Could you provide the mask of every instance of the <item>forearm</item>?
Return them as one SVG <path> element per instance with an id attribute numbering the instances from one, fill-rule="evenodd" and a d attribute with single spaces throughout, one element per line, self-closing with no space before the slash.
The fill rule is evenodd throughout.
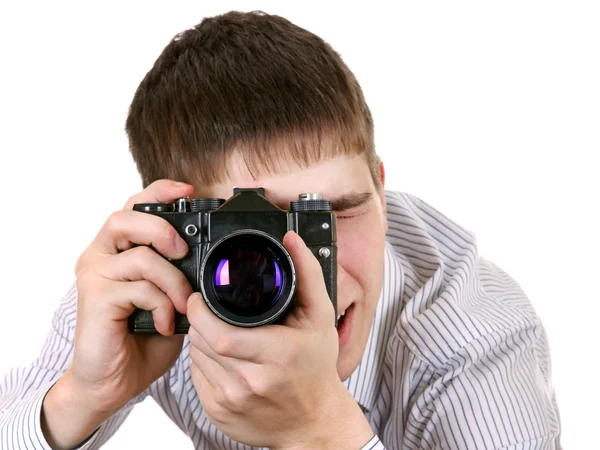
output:
<path id="1" fill-rule="evenodd" d="M 41 414 L 41 426 L 45 439 L 54 450 L 69 450 L 77 447 L 85 441 L 113 414 L 109 411 L 99 411 L 95 409 L 93 404 L 82 395 L 77 392 L 70 380 L 69 371 L 56 382 L 47 394 L 43 402 Z"/>

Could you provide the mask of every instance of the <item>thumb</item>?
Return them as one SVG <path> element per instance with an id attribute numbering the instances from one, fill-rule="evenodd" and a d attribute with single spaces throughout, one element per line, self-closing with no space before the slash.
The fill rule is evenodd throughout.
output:
<path id="1" fill-rule="evenodd" d="M 324 282 L 321 265 L 299 235 L 293 231 L 288 231 L 284 237 L 283 244 L 290 254 L 296 268 L 296 305 L 286 320 L 287 325 L 307 326 L 324 325 L 329 326 L 335 323 L 335 312 Z"/>

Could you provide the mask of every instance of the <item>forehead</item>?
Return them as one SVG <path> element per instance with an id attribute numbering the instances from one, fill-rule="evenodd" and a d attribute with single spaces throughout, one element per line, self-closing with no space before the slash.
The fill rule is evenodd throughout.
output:
<path id="1" fill-rule="evenodd" d="M 297 199 L 299 194 L 309 192 L 320 193 L 325 198 L 333 198 L 341 195 L 372 191 L 373 185 L 365 155 L 340 155 L 321 161 L 314 162 L 302 167 L 293 162 L 288 162 L 276 173 L 251 173 L 242 156 L 234 153 L 228 160 L 226 167 L 226 175 L 222 181 L 211 185 L 197 185 L 194 193 L 195 197 L 214 197 L 227 198 L 232 195 L 234 187 L 252 188 L 264 187 L 268 198 L 275 203 L 284 208 L 289 207 L 289 201 Z"/>

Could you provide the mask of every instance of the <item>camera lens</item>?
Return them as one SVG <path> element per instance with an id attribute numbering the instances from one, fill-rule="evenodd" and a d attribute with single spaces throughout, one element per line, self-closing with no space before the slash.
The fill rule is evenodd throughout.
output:
<path id="1" fill-rule="evenodd" d="M 214 287 L 217 298 L 225 307 L 236 314 L 247 316 L 254 316 L 267 310 L 275 304 L 281 292 L 281 271 L 275 258 L 267 251 L 241 247 L 234 250 L 228 259 L 220 259 L 215 272 Z"/>
<path id="2" fill-rule="evenodd" d="M 203 268 L 203 292 L 209 305 L 217 315 L 231 323 L 242 326 L 255 326 L 275 321 L 290 305 L 295 283 L 295 276 L 291 259 L 281 244 L 266 234 L 253 230 L 245 230 L 228 236 L 216 243 L 207 254 Z"/>

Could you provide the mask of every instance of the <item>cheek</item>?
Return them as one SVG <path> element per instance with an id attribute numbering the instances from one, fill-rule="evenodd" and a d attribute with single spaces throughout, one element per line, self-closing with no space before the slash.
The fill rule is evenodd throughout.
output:
<path id="1" fill-rule="evenodd" d="M 337 275 L 338 292 L 341 300 L 343 297 L 342 303 L 345 301 L 354 301 L 357 297 L 362 296 L 363 289 L 360 277 L 360 268 L 357 262 L 357 251 L 356 246 L 351 244 L 352 240 L 345 239 L 338 234 L 338 262 L 337 266 L 338 270 Z M 352 297 L 349 299 L 346 297 Z"/>
<path id="2" fill-rule="evenodd" d="M 351 295 L 359 290 L 362 296 L 366 295 L 370 296 L 375 295 L 372 291 L 378 287 L 381 283 L 383 260 L 383 252 L 385 241 L 385 232 L 380 224 L 369 221 L 359 226 L 355 224 L 348 226 L 344 224 L 338 225 L 338 290 L 341 296 Z"/>

